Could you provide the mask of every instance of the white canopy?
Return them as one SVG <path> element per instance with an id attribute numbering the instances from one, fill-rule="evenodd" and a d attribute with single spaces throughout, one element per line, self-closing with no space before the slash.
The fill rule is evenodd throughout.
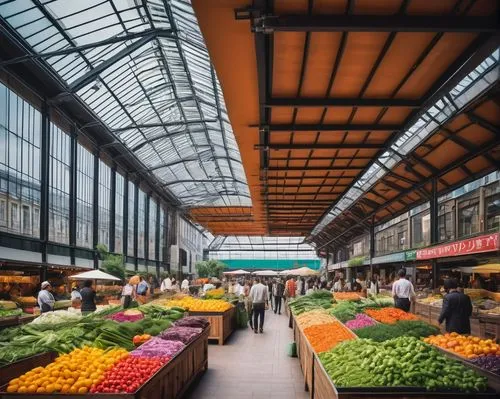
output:
<path id="1" fill-rule="evenodd" d="M 284 271 L 280 271 L 278 274 L 283 276 L 284 275 L 288 275 L 292 272 L 289 270 L 282 270 Z"/>
<path id="2" fill-rule="evenodd" d="M 278 274 L 277 272 L 270 270 L 264 270 L 262 271 L 257 271 L 252 274 L 254 274 L 258 276 L 277 276 Z"/>
<path id="3" fill-rule="evenodd" d="M 114 276 L 99 270 L 93 270 L 89 271 L 74 275 L 69 277 L 69 279 L 78 280 L 98 280 L 117 281 L 121 281 L 120 279 Z"/>
<path id="4" fill-rule="evenodd" d="M 240 269 L 238 270 L 225 272 L 222 274 L 233 275 L 241 275 L 250 274 L 250 272 Z"/>
<path id="5" fill-rule="evenodd" d="M 308 276 L 317 275 L 320 273 L 307 267 L 302 267 L 302 268 L 291 270 L 289 274 L 297 276 Z"/>

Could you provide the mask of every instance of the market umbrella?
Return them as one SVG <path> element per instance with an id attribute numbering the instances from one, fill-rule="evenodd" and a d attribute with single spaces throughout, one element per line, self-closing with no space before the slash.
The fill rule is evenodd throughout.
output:
<path id="1" fill-rule="evenodd" d="M 472 268 L 473 273 L 500 273 L 500 264 L 486 264 L 484 265 L 477 266 Z"/>
<path id="2" fill-rule="evenodd" d="M 80 273 L 69 277 L 69 279 L 78 280 L 95 280 L 116 281 L 121 281 L 120 279 L 114 276 L 99 270 L 92 270 L 86 272 Z"/>
<path id="3" fill-rule="evenodd" d="M 262 270 L 264 271 L 260 271 L 254 272 L 255 275 L 260 276 L 277 276 L 278 274 L 277 272 L 270 270 Z"/>
<path id="4" fill-rule="evenodd" d="M 293 270 L 291 270 L 290 273 L 291 275 L 300 276 L 310 276 L 317 275 L 320 273 L 307 267 L 304 267 Z"/>
<path id="5" fill-rule="evenodd" d="M 240 269 L 238 270 L 225 272 L 222 274 L 237 275 L 241 275 L 250 274 L 250 272 Z"/>
<path id="6" fill-rule="evenodd" d="M 282 276 L 284 275 L 288 275 L 292 272 L 289 270 L 282 270 L 284 271 L 280 271 L 278 274 Z"/>

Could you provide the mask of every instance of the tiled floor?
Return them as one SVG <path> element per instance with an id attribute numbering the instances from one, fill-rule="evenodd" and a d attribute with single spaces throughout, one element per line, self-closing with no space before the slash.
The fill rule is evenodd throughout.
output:
<path id="1" fill-rule="evenodd" d="M 255 334 L 249 328 L 245 330 L 236 330 L 223 346 L 209 344 L 208 358 L 209 368 L 192 390 L 187 395 L 187 399 L 249 399 L 254 398 L 265 399 L 305 399 L 309 397 L 308 393 L 304 391 L 304 378 L 297 358 L 291 358 L 287 356 L 287 345 L 293 341 L 292 329 L 288 328 L 288 318 L 283 314 L 279 316 L 268 310 L 265 317 L 264 334 Z"/>

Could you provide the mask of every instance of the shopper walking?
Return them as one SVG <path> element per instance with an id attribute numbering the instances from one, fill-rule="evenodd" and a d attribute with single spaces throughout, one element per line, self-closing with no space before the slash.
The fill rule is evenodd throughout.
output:
<path id="1" fill-rule="evenodd" d="M 441 313 L 438 320 L 439 324 L 446 322 L 445 325 L 446 331 L 449 333 L 455 332 L 461 334 L 471 334 L 470 318 L 473 309 L 470 297 L 461 292 L 458 291 L 458 284 L 456 279 L 448 279 L 444 281 L 444 288 L 448 293 L 444 298 Z"/>
<path id="2" fill-rule="evenodd" d="M 150 288 L 150 287 L 146 280 L 141 276 L 140 281 L 137 287 L 137 299 L 140 304 L 145 304 L 147 301 L 147 295 Z"/>
<path id="3" fill-rule="evenodd" d="M 294 298 L 296 295 L 297 286 L 295 280 L 294 281 L 293 277 L 289 277 L 289 278 L 286 283 L 285 288 L 285 294 L 284 292 L 285 299 L 292 298 Z"/>
<path id="4" fill-rule="evenodd" d="M 189 294 L 189 281 L 187 277 L 182 281 L 181 286 L 181 290 L 184 294 L 185 293 Z"/>
<path id="5" fill-rule="evenodd" d="M 296 295 L 298 296 L 303 295 L 302 290 L 303 292 L 303 288 L 304 282 L 302 278 L 297 277 L 296 286 Z"/>
<path id="6" fill-rule="evenodd" d="M 81 303 L 81 308 L 82 316 L 93 312 L 96 310 L 96 305 L 95 301 L 96 293 L 92 287 L 92 281 L 87 279 L 84 283 L 84 288 L 81 289 L 80 293 L 82 298 Z"/>
<path id="7" fill-rule="evenodd" d="M 269 295 L 267 286 L 261 283 L 261 280 L 258 276 L 255 280 L 255 283 L 252 287 L 250 291 L 250 296 L 252 300 L 253 312 L 254 319 L 253 320 L 253 327 L 255 333 L 263 333 L 264 319 L 265 313 L 265 309 L 268 304 Z M 260 317 L 260 323 L 258 322 Z M 256 328 L 259 326 L 259 329 Z"/>
<path id="8" fill-rule="evenodd" d="M 133 285 L 129 283 L 128 281 L 124 287 L 123 286 L 122 293 L 122 305 L 124 309 L 125 309 L 129 308 L 131 303 L 134 298 L 135 300 L 135 290 Z"/>
<path id="9" fill-rule="evenodd" d="M 171 280 L 169 275 L 167 275 L 167 276 L 162 282 L 160 288 L 161 292 L 163 292 L 168 291 L 172 289 L 172 280 Z"/>
<path id="10" fill-rule="evenodd" d="M 395 303 L 395 307 L 408 312 L 410 311 L 411 301 L 415 297 L 415 293 L 413 285 L 406 277 L 406 270 L 401 268 L 398 272 L 399 279 L 394 282 L 392 286 L 392 295 L 394 299 Z"/>
<path id="11" fill-rule="evenodd" d="M 373 274 L 370 280 L 368 289 L 368 293 L 372 295 L 378 295 L 379 293 L 379 278 L 377 274 Z"/>
<path id="12" fill-rule="evenodd" d="M 245 285 L 243 290 L 243 294 L 245 297 L 245 308 L 247 312 L 249 325 L 252 330 L 254 329 L 253 324 L 253 315 L 252 300 L 250 296 L 251 287 L 252 285 L 251 280 L 246 280 Z"/>
<path id="13" fill-rule="evenodd" d="M 81 304 L 82 297 L 79 291 L 78 286 L 76 283 L 73 283 L 72 288 L 71 297 L 72 307 L 75 308 L 80 308 Z"/>
<path id="14" fill-rule="evenodd" d="M 271 278 L 270 277 L 267 283 L 268 290 L 269 296 L 268 300 L 271 306 L 271 310 L 273 307 L 273 282 Z"/>
<path id="15" fill-rule="evenodd" d="M 273 285 L 274 307 L 274 312 L 276 315 L 277 311 L 281 316 L 281 307 L 283 295 L 284 294 L 285 286 L 282 281 L 281 279 L 277 279 Z"/>
<path id="16" fill-rule="evenodd" d="M 54 306 L 55 300 L 51 292 L 52 288 L 51 284 L 47 281 L 43 281 L 41 285 L 41 289 L 38 295 L 37 301 L 40 308 L 41 313 L 52 311 Z"/>

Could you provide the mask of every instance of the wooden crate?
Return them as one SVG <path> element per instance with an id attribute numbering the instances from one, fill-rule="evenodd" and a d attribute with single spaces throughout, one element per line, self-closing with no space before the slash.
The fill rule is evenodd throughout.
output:
<path id="1" fill-rule="evenodd" d="M 419 316 L 422 320 L 428 323 L 430 323 L 431 316 L 430 305 L 422 303 L 416 302 L 415 307 L 415 314 Z"/>
<path id="2" fill-rule="evenodd" d="M 293 322 L 294 335 L 297 348 L 297 354 L 301 368 L 303 372 L 304 378 L 304 389 L 310 392 L 311 396 L 313 393 L 313 358 L 314 352 L 303 332 L 303 331 L 296 322 L 294 317 Z"/>
<path id="3" fill-rule="evenodd" d="M 217 340 L 219 345 L 223 345 L 227 338 L 231 335 L 234 330 L 236 326 L 236 308 L 232 306 L 232 308 L 224 312 L 189 312 L 189 315 L 202 317 L 208 320 L 210 324 L 209 340 Z"/>
<path id="4" fill-rule="evenodd" d="M 154 375 L 134 394 L 88 394 L 84 396 L 95 399 L 178 399 L 182 397 L 192 384 L 208 367 L 208 344 L 209 328 L 206 328 L 204 332 L 187 345 L 184 349 Z M 42 354 L 8 366 L 13 368 L 17 363 L 16 373 L 11 372 L 7 381 L 21 375 L 35 367 L 48 365 L 56 355 L 52 354 Z M 36 399 L 50 399 L 54 397 L 64 399 L 82 399 L 83 395 L 50 394 L 50 395 L 37 394 Z M 7 399 L 32 398 L 33 395 L 5 393 L 6 384 L 1 387 L 0 394 L 0 399 Z M 2 381 L 6 379 L 4 376 L 4 370 L 0 369 L 2 372 Z"/>

